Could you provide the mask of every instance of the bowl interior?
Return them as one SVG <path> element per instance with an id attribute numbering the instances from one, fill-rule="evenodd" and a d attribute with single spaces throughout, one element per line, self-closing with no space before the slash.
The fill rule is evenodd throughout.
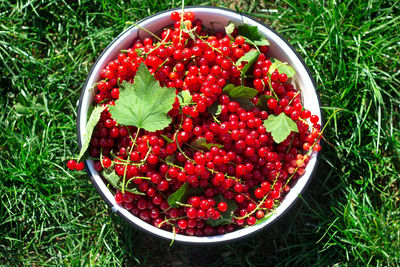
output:
<path id="1" fill-rule="evenodd" d="M 257 26 L 260 33 L 266 37 L 270 43 L 269 56 L 277 58 L 281 61 L 289 63 L 296 71 L 295 80 L 295 87 L 302 90 L 303 105 L 313 113 L 321 118 L 319 102 L 315 86 L 313 80 L 301 58 L 285 40 L 272 30 L 265 25 L 247 16 L 225 9 L 210 7 L 187 7 L 185 11 L 193 11 L 196 17 L 202 20 L 205 27 L 217 31 L 224 31 L 224 27 L 231 21 L 237 25 L 246 23 L 252 26 Z M 222 235 L 207 237 L 201 237 L 187 236 L 178 234 L 174 237 L 173 233 L 159 229 L 147 223 L 136 217 L 115 202 L 114 196 L 107 187 L 105 183 L 94 168 L 91 160 L 87 160 L 87 168 L 92 181 L 94 185 L 103 198 L 111 208 L 127 221 L 146 231 L 157 236 L 181 242 L 194 243 L 215 243 L 224 242 L 246 236 L 259 230 L 271 224 L 291 206 L 298 196 L 303 190 L 310 179 L 317 161 L 317 156 L 313 154 L 306 168 L 306 172 L 291 189 L 282 202 L 269 219 L 261 223 L 229 233 Z M 93 85 L 101 79 L 100 74 L 101 69 L 105 67 L 109 61 L 113 60 L 121 50 L 126 49 L 131 46 L 134 40 L 139 37 L 142 38 L 150 36 L 147 32 L 136 27 L 132 26 L 119 35 L 103 52 L 93 67 L 88 77 L 82 93 L 79 105 L 78 120 L 78 136 L 80 144 L 82 144 L 86 130 L 86 123 L 88 115 L 89 106 L 93 103 L 94 97 Z M 139 22 L 138 25 L 152 32 L 156 33 L 172 23 L 170 16 L 171 9 L 149 17 Z"/>

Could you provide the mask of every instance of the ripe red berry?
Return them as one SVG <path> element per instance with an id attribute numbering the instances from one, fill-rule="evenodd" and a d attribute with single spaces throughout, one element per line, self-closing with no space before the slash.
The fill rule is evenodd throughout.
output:
<path id="1" fill-rule="evenodd" d="M 76 163 L 75 169 L 78 171 L 82 171 L 84 168 L 84 163 L 82 162 L 78 162 L 80 163 Z"/>
<path id="2" fill-rule="evenodd" d="M 261 188 L 257 188 L 254 193 L 255 197 L 259 199 L 263 198 L 264 197 L 264 193 L 262 189 Z"/>
<path id="3" fill-rule="evenodd" d="M 206 200 L 202 200 L 200 203 L 200 208 L 204 210 L 207 210 L 208 209 L 210 205 L 208 201 Z"/>
<path id="4" fill-rule="evenodd" d="M 72 159 L 68 161 L 67 164 L 67 168 L 71 170 L 74 170 L 76 167 L 76 161 Z"/>
<path id="5" fill-rule="evenodd" d="M 180 229 L 186 229 L 188 225 L 187 220 L 183 219 L 182 219 L 178 221 L 178 225 Z"/>
<path id="6" fill-rule="evenodd" d="M 115 200 L 117 204 L 121 204 L 123 201 L 123 195 L 122 193 L 118 191 L 115 196 Z"/>
<path id="7" fill-rule="evenodd" d="M 187 213 L 186 211 L 188 217 L 191 218 L 196 218 L 197 214 L 197 212 L 196 208 L 192 207 L 191 207 L 187 209 Z"/>
<path id="8" fill-rule="evenodd" d="M 245 40 L 242 36 L 238 35 L 235 39 L 235 43 L 240 46 L 244 44 L 245 42 Z"/>
<path id="9" fill-rule="evenodd" d="M 319 120 L 318 116 L 314 115 L 311 115 L 310 120 L 310 122 L 314 124 L 318 123 Z"/>
<path id="10" fill-rule="evenodd" d="M 180 19 L 180 15 L 177 11 L 173 11 L 170 16 L 173 21 L 179 21 Z"/>
<path id="11" fill-rule="evenodd" d="M 278 105 L 278 103 L 276 99 L 274 98 L 270 98 L 269 100 L 268 98 L 267 104 L 269 109 L 274 110 Z"/>
<path id="12" fill-rule="evenodd" d="M 313 148 L 314 151 L 320 151 L 321 150 L 321 146 L 319 144 L 315 144 Z"/>
<path id="13" fill-rule="evenodd" d="M 226 211 L 228 207 L 226 203 L 227 202 L 220 202 L 218 205 L 218 207 L 219 211 L 224 212 Z"/>
<path id="14" fill-rule="evenodd" d="M 108 168 L 110 167 L 112 163 L 111 159 L 110 159 L 106 157 L 104 157 L 102 163 L 102 164 L 104 168 Z"/>
<path id="15" fill-rule="evenodd" d="M 273 208 L 273 204 L 274 204 L 272 199 L 267 199 L 265 202 L 264 206 L 268 209 L 272 209 Z"/>
<path id="16" fill-rule="evenodd" d="M 258 219 L 259 219 L 263 218 L 265 214 L 262 210 L 258 210 L 256 213 L 257 220 Z"/>
<path id="17" fill-rule="evenodd" d="M 280 75 L 279 73 L 279 80 L 280 82 L 285 83 L 288 79 L 287 75 L 285 73 L 281 73 Z"/>

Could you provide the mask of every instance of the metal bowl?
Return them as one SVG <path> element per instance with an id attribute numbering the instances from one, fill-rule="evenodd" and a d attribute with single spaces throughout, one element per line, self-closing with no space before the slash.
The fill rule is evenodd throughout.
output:
<path id="1" fill-rule="evenodd" d="M 315 83 L 304 61 L 287 40 L 263 23 L 249 16 L 224 8 L 192 6 L 185 8 L 185 11 L 194 11 L 196 18 L 202 19 L 204 27 L 218 31 L 223 31 L 225 26 L 231 21 L 237 25 L 246 23 L 252 26 L 257 26 L 259 33 L 266 37 L 270 43 L 269 55 L 289 64 L 295 69 L 296 73 L 295 77 L 296 87 L 302 89 L 303 106 L 308 109 L 314 114 L 320 117 L 322 122 L 319 100 Z M 203 237 L 189 236 L 178 234 L 174 237 L 173 233 L 155 227 L 143 221 L 115 202 L 114 195 L 107 187 L 106 183 L 94 168 L 92 159 L 86 161 L 86 170 L 93 184 L 100 195 L 115 213 L 134 226 L 156 236 L 182 243 L 205 244 L 223 243 L 245 237 L 266 228 L 279 218 L 292 206 L 309 182 L 318 162 L 318 153 L 313 153 L 304 174 L 291 189 L 270 218 L 261 223 L 221 235 Z M 94 101 L 94 90 L 89 90 L 101 79 L 100 74 L 101 69 L 105 67 L 109 61 L 113 60 L 121 50 L 126 49 L 131 46 L 134 40 L 139 37 L 144 38 L 150 36 L 145 32 L 134 25 L 123 32 L 106 47 L 91 69 L 81 93 L 78 109 L 77 128 L 79 145 L 81 146 L 84 138 L 89 107 Z M 158 32 L 168 25 L 172 24 L 170 17 L 171 11 L 180 9 L 173 9 L 157 13 L 136 23 L 152 32 Z"/>

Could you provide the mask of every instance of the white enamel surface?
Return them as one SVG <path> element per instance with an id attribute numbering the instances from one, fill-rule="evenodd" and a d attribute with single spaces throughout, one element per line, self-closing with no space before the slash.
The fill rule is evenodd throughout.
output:
<path id="1" fill-rule="evenodd" d="M 307 71 L 298 57 L 286 43 L 280 37 L 258 22 L 234 12 L 220 9 L 215 9 L 200 7 L 185 8 L 186 11 L 192 10 L 195 14 L 196 18 L 202 19 L 204 26 L 208 28 L 223 31 L 224 27 L 231 21 L 238 25 L 245 23 L 258 27 L 259 32 L 267 38 L 271 44 L 269 55 L 275 57 L 284 62 L 288 62 L 296 71 L 295 79 L 297 83 L 296 87 L 302 90 L 304 107 L 308 109 L 314 114 L 321 117 L 318 100 L 312 80 Z M 94 94 L 90 89 L 100 78 L 100 70 L 110 61 L 115 59 L 120 50 L 127 49 L 138 35 L 142 38 L 149 36 L 146 32 L 135 27 L 131 27 L 118 37 L 114 41 L 111 46 L 107 48 L 99 59 L 87 81 L 82 100 L 80 117 L 78 118 L 81 129 L 79 139 L 83 141 L 86 130 L 86 121 L 89 105 L 93 102 Z M 262 223 L 223 235 L 207 237 L 194 237 L 176 234 L 175 239 L 177 241 L 193 243 L 211 243 L 227 241 L 236 239 L 252 233 L 265 227 L 275 221 L 277 217 L 288 209 L 290 205 L 294 202 L 308 181 L 316 163 L 316 155 L 312 155 L 304 174 L 286 196 L 280 205 L 269 219 Z M 113 194 L 109 190 L 98 173 L 94 169 L 92 161 L 88 161 L 88 165 L 89 169 L 92 174 L 94 182 L 107 200 L 113 205 L 112 209 L 114 212 L 119 211 L 125 218 L 138 226 L 163 238 L 174 239 L 173 233 L 156 228 L 134 216 L 128 211 L 116 204 Z M 165 12 L 154 16 L 142 21 L 139 25 L 153 32 L 158 32 L 168 25 L 173 24 L 169 17 L 171 12 Z"/>

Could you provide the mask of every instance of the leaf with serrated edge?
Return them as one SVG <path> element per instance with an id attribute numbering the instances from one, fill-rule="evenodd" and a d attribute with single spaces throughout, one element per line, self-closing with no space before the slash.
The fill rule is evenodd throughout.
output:
<path id="1" fill-rule="evenodd" d="M 226 224 L 230 224 L 232 221 L 232 212 L 236 210 L 238 207 L 235 201 L 231 199 L 226 199 L 220 194 L 219 194 L 214 198 L 216 202 L 216 206 L 218 203 L 222 201 L 226 202 L 228 209 L 224 212 L 220 212 L 220 218 L 216 220 L 212 219 L 207 219 L 206 223 L 212 226 L 217 226 Z"/>
<path id="2" fill-rule="evenodd" d="M 223 148 L 224 146 L 220 144 L 211 143 L 207 143 L 207 140 L 205 138 L 201 137 L 194 140 L 190 143 L 190 145 L 199 149 L 203 149 L 205 148 L 209 149 L 214 146 L 218 147 L 219 148 Z"/>
<path id="3" fill-rule="evenodd" d="M 104 169 L 102 173 L 103 177 L 116 189 L 120 190 L 121 188 L 120 183 L 121 185 L 120 178 L 116 173 L 114 170 L 106 169 Z M 124 190 L 132 193 L 141 195 L 145 195 L 146 194 L 141 192 L 136 188 L 125 188 Z"/>
<path id="4" fill-rule="evenodd" d="M 175 101 L 175 89 L 166 87 L 162 88 L 159 83 L 149 71 L 144 63 L 142 63 L 139 68 L 134 78 L 134 82 L 133 84 L 123 81 L 120 92 L 120 97 L 115 103 L 115 105 L 109 105 L 109 111 L 114 119 L 121 125 L 134 126 L 152 132 L 163 129 L 169 125 L 172 119 L 167 114 L 172 108 L 172 106 Z"/>
<path id="5" fill-rule="evenodd" d="M 270 98 L 273 98 L 273 96 L 267 95 L 261 95 L 258 100 L 256 105 L 261 109 L 263 110 L 267 110 L 268 107 L 267 103 Z"/>
<path id="6" fill-rule="evenodd" d="M 179 92 L 177 96 L 178 96 L 180 104 L 180 106 L 186 106 L 190 104 L 191 102 L 192 104 L 192 97 L 189 91 L 188 90 L 184 90 L 180 92 Z"/>
<path id="7" fill-rule="evenodd" d="M 102 173 L 103 177 L 116 189 L 120 189 L 119 183 L 120 181 L 120 177 L 116 174 L 117 173 L 113 170 L 104 169 Z"/>
<path id="8" fill-rule="evenodd" d="M 182 201 L 181 200 L 184 196 L 186 192 L 188 185 L 188 183 L 184 183 L 181 187 L 168 197 L 167 201 L 170 207 L 178 207 L 177 201 L 178 202 Z"/>
<path id="9" fill-rule="evenodd" d="M 233 39 L 232 33 L 234 32 L 235 28 L 235 24 L 231 22 L 225 27 L 225 31 L 227 35 L 230 39 Z"/>
<path id="10" fill-rule="evenodd" d="M 260 46 L 266 46 L 270 45 L 269 41 L 267 39 L 263 38 L 259 39 L 261 40 L 257 40 L 253 41 L 255 45 Z"/>
<path id="11" fill-rule="evenodd" d="M 271 66 L 270 65 L 269 73 L 272 74 L 276 69 L 280 74 L 284 73 L 286 74 L 288 78 L 292 78 L 295 74 L 296 73 L 295 71 L 288 63 L 279 61 L 278 59 L 273 59 L 273 62 Z"/>
<path id="12" fill-rule="evenodd" d="M 265 126 L 267 131 L 271 133 L 272 136 L 274 141 L 278 144 L 282 142 L 289 136 L 292 131 L 294 132 L 298 132 L 297 124 L 289 117 L 284 113 L 283 112 L 278 115 L 279 116 L 271 115 L 265 120 L 264 121 L 263 125 Z"/>
<path id="13" fill-rule="evenodd" d="M 250 26 L 246 24 L 245 24 L 238 26 L 238 35 L 245 37 L 258 46 L 265 46 L 270 45 L 269 41 L 266 38 L 259 34 L 258 29 L 258 27 L 254 26 Z"/>
<path id="14" fill-rule="evenodd" d="M 243 24 L 243 25 L 238 26 L 238 32 L 237 30 L 238 35 L 245 37 L 253 41 L 255 40 L 259 40 L 261 37 L 261 36 L 258 32 L 258 27 L 256 26 L 251 26 L 247 24 Z"/>
<path id="15" fill-rule="evenodd" d="M 241 66 L 242 62 L 246 62 L 248 63 L 244 65 L 242 69 L 242 73 L 246 73 L 247 71 L 258 58 L 260 54 L 260 52 L 256 50 L 251 50 L 248 52 L 238 59 L 239 60 L 235 63 L 236 65 L 237 66 Z"/>
<path id="16" fill-rule="evenodd" d="M 227 92 L 228 95 L 233 98 L 246 98 L 250 99 L 254 97 L 258 92 L 256 89 L 244 86 L 236 86 L 232 84 L 227 84 L 223 89 L 224 92 Z"/>
<path id="17" fill-rule="evenodd" d="M 93 110 L 86 125 L 86 132 L 84 136 L 84 140 L 78 157 L 77 162 L 81 161 L 81 159 L 85 153 L 89 146 L 91 139 L 92 134 L 95 127 L 99 121 L 101 116 L 101 114 L 106 108 L 107 107 L 100 106 L 96 106 Z"/>

